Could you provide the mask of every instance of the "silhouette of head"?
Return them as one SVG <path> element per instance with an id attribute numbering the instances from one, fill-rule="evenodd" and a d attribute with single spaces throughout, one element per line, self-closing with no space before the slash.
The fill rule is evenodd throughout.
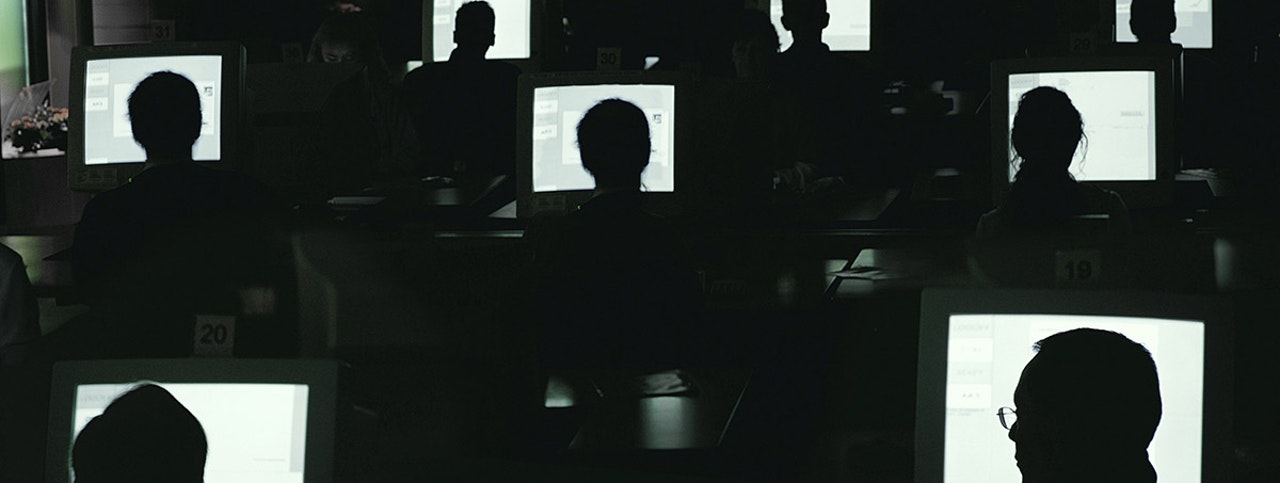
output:
<path id="1" fill-rule="evenodd" d="M 782 24 L 784 28 L 791 32 L 795 43 L 800 44 L 821 42 L 821 33 L 828 25 L 830 20 L 826 0 L 783 0 L 783 9 Z"/>
<path id="2" fill-rule="evenodd" d="M 377 37 L 377 31 L 369 17 L 359 11 L 332 15 L 321 24 L 313 37 L 308 57 L 308 62 L 319 63 L 343 63 L 358 62 L 363 63 L 368 67 L 371 77 L 382 80 L 387 78 L 388 72 Z"/>
<path id="3" fill-rule="evenodd" d="M 1174 0 L 1132 0 L 1130 11 L 1129 27 L 1140 43 L 1155 43 L 1166 44 L 1171 43 L 1171 34 L 1176 30 L 1177 24 L 1174 6 Z"/>
<path id="4" fill-rule="evenodd" d="M 780 45 L 778 33 L 767 15 L 763 12 L 752 9 L 743 11 L 739 17 L 734 30 L 733 41 L 732 59 L 737 77 L 744 78 L 755 78 L 767 76 L 773 58 L 778 53 Z"/>
<path id="5" fill-rule="evenodd" d="M 1111 481 L 1154 481 L 1155 476 L 1146 452 L 1161 418 L 1162 408 L 1156 367 L 1149 352 L 1141 345 L 1115 332 L 1087 328 L 1058 333 L 1035 344 L 1037 354 L 1024 369 L 1014 395 L 1018 418 L 1008 435 L 1016 443 L 1016 459 L 1026 482 Z"/>
<path id="6" fill-rule="evenodd" d="M 1083 137 L 1083 119 L 1066 94 L 1054 88 L 1041 86 L 1029 91 L 1020 98 L 1011 133 L 1011 142 L 1020 162 L 1018 176 L 1041 174 L 1066 174 L 1075 152 Z"/>
<path id="7" fill-rule="evenodd" d="M 168 71 L 152 73 L 137 85 L 128 100 L 129 117 L 135 141 L 144 148 L 149 158 L 190 159 L 192 147 L 200 134 L 202 122 L 200 96 L 196 86 L 184 76 Z"/>
<path id="8" fill-rule="evenodd" d="M 459 49 L 484 53 L 495 43 L 495 13 L 491 6 L 485 1 L 472 1 L 464 4 L 457 10 L 453 38 Z"/>
<path id="9" fill-rule="evenodd" d="M 631 103 L 620 99 L 609 99 L 600 102 L 587 111 L 577 127 L 578 143 L 584 168 L 595 178 L 597 187 L 638 187 L 641 174 L 649 162 L 651 145 L 648 119 L 643 110 Z"/>
<path id="10" fill-rule="evenodd" d="M 72 463 L 77 483 L 113 483 L 136 482 L 201 483 L 208 449 L 204 431 L 198 420 L 167 391 L 155 385 L 146 384 L 137 387 L 113 401 L 102 414 L 91 420 L 77 436 L 72 453 Z"/>

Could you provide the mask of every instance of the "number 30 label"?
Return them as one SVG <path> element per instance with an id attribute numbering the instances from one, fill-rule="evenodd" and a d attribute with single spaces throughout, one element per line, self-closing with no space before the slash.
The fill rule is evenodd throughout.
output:
<path id="1" fill-rule="evenodd" d="M 236 317 L 219 315 L 196 315 L 193 348 L 193 356 L 216 357 L 232 357 L 234 348 L 235 328 Z"/>

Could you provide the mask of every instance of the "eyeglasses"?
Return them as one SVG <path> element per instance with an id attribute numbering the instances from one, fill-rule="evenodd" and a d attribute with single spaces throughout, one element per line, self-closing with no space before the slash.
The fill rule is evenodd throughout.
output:
<path id="1" fill-rule="evenodd" d="M 1016 410 L 1010 407 L 1000 407 L 996 414 L 999 419 L 1001 425 L 1007 430 L 1011 430 L 1017 419 L 1017 415 Z"/>

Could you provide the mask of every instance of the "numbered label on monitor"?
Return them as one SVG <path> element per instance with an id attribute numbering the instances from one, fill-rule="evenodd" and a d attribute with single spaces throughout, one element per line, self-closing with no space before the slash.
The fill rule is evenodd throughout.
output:
<path id="1" fill-rule="evenodd" d="M 236 317 L 221 315 L 196 315 L 193 347 L 193 356 L 214 357 L 229 357 L 233 356 Z"/>
<path id="2" fill-rule="evenodd" d="M 175 20 L 151 20 L 151 41 L 156 42 L 172 41 L 176 39 L 175 29 Z"/>
<path id="3" fill-rule="evenodd" d="M 1102 272 L 1101 252 L 1097 250 L 1065 250 L 1056 252 L 1056 279 L 1059 283 L 1070 284 L 1085 284 L 1096 283 L 1101 280 Z"/>
<path id="4" fill-rule="evenodd" d="M 597 61 L 597 70 L 619 70 L 621 65 L 621 60 L 622 52 L 620 48 L 598 48 Z"/>

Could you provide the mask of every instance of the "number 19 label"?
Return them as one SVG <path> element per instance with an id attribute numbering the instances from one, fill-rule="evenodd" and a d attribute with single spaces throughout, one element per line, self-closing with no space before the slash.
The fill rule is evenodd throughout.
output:
<path id="1" fill-rule="evenodd" d="M 1102 273 L 1101 254 L 1096 250 L 1068 250 L 1056 252 L 1056 280 L 1060 283 L 1079 284 L 1097 283 L 1101 278 Z"/>

